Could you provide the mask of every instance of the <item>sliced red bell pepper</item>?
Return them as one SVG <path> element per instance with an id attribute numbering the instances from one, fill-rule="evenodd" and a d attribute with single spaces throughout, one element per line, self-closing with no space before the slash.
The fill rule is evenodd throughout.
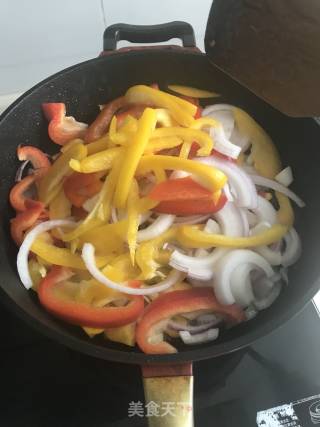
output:
<path id="1" fill-rule="evenodd" d="M 217 212 L 222 209 L 225 204 L 227 200 L 226 196 L 222 193 L 217 204 L 212 199 L 212 197 L 207 199 L 196 199 L 169 201 L 163 201 L 158 204 L 153 210 L 156 212 L 161 213 L 171 214 L 180 216 L 184 216 L 213 213 Z"/>
<path id="2" fill-rule="evenodd" d="M 212 193 L 208 190 L 196 182 L 190 177 L 183 177 L 185 178 L 173 179 L 169 179 L 158 184 L 154 187 L 148 195 L 150 199 L 158 201 L 166 201 L 191 200 L 208 199 L 212 198 Z"/>
<path id="3" fill-rule="evenodd" d="M 45 115 L 49 122 L 48 131 L 49 136 L 52 141 L 60 145 L 63 145 L 67 143 L 71 140 L 77 138 L 83 138 L 86 132 L 87 124 L 80 122 L 76 121 L 73 116 L 66 116 L 66 108 L 64 103 L 43 103 L 42 108 Z"/>
<path id="4" fill-rule="evenodd" d="M 100 180 L 101 174 L 97 173 L 92 173 L 84 174 L 76 172 L 69 177 L 65 180 L 63 187 L 65 194 L 72 204 L 77 207 L 81 207 L 86 200 L 92 197 L 96 194 L 101 190 L 103 184 Z"/>
<path id="5" fill-rule="evenodd" d="M 55 316 L 60 318 L 72 324 L 96 328 L 110 328 L 122 326 L 136 321 L 142 313 L 144 309 L 144 300 L 143 296 L 128 296 L 129 302 L 126 306 L 116 307 L 95 307 L 88 304 L 60 298 L 56 295 L 54 291 L 57 284 L 71 277 L 73 274 L 72 270 L 62 267 L 54 266 L 43 280 L 39 283 L 38 293 L 39 299 L 42 305 L 51 313 Z"/>
<path id="6" fill-rule="evenodd" d="M 17 216 L 11 220 L 10 229 L 11 235 L 16 244 L 20 246 L 23 241 L 25 231 L 32 227 L 40 217 L 44 210 L 44 204 L 38 201 L 36 201 L 29 199 L 31 200 L 26 200 L 25 204 L 26 210 L 17 214 Z"/>
<path id="7" fill-rule="evenodd" d="M 26 200 L 31 200 L 31 199 L 27 197 L 25 193 L 29 190 L 30 190 L 32 186 L 35 182 L 37 177 L 35 176 L 37 175 L 28 175 L 20 181 L 14 185 L 14 186 L 11 190 L 9 196 L 10 203 L 13 208 L 17 211 L 23 212 L 26 209 L 25 204 Z"/>
<path id="8" fill-rule="evenodd" d="M 117 119 L 117 125 L 118 127 L 122 125 L 125 119 L 128 115 L 130 115 L 135 118 L 138 119 L 140 118 L 146 106 L 142 105 L 137 105 L 129 108 L 124 111 L 121 111 L 116 115 Z"/>
<path id="9" fill-rule="evenodd" d="M 194 118 L 197 119 L 201 118 L 202 114 L 203 108 L 198 105 L 198 107 L 195 115 Z"/>
<path id="10" fill-rule="evenodd" d="M 41 150 L 36 147 L 32 146 L 19 146 L 17 150 L 17 156 L 20 161 L 26 161 L 26 160 L 30 161 L 37 177 L 40 178 L 44 176 L 51 164 L 48 158 Z"/>
<path id="11" fill-rule="evenodd" d="M 107 131 L 112 118 L 115 113 L 126 105 L 126 101 L 124 97 L 119 97 L 104 106 L 104 107 L 93 122 L 90 125 L 86 131 L 85 136 L 85 142 L 89 143 L 94 141 L 98 139 L 104 135 Z"/>
<path id="12" fill-rule="evenodd" d="M 88 212 L 84 209 L 81 207 L 72 206 L 71 211 L 71 215 L 77 220 L 81 220 L 87 217 L 88 216 Z"/>
<path id="13" fill-rule="evenodd" d="M 154 89 L 159 90 L 159 86 L 158 83 L 153 83 L 149 86 Z"/>
<path id="14" fill-rule="evenodd" d="M 177 315 L 200 310 L 209 310 L 225 317 L 228 322 L 234 323 L 238 323 L 246 319 L 241 308 L 235 305 L 221 305 L 217 300 L 211 288 L 194 288 L 193 289 L 172 291 L 161 295 L 150 304 L 146 308 L 142 317 L 137 326 L 136 333 L 136 340 L 138 345 L 142 351 L 148 354 L 165 354 L 177 352 L 176 348 L 164 341 L 157 343 L 152 343 L 152 338 L 156 330 L 159 334 L 159 323 L 164 322 Z"/>

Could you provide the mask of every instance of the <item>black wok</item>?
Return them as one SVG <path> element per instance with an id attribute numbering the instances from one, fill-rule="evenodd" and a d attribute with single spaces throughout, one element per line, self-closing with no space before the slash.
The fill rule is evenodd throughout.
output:
<path id="1" fill-rule="evenodd" d="M 320 128 L 313 119 L 292 119 L 277 111 L 215 67 L 206 55 L 190 49 L 164 48 L 127 51 L 99 57 L 66 69 L 43 81 L 24 94 L 2 114 L 0 121 L 0 132 L 1 150 L 0 161 L 1 179 L 0 198 L 2 219 L 0 252 L 1 286 L 1 301 L 7 303 L 11 309 L 31 325 L 52 338 L 74 349 L 103 359 L 146 366 L 151 365 L 175 365 L 218 356 L 235 351 L 250 344 L 256 339 L 269 333 L 296 314 L 314 295 L 320 287 L 320 264 L 317 260 L 317 255 L 320 251 L 320 200 L 317 187 L 320 181 Z M 18 279 L 16 268 L 17 249 L 10 236 L 9 222 L 14 213 L 8 203 L 9 190 L 13 184 L 18 162 L 16 158 L 16 149 L 19 144 L 29 144 L 37 146 L 46 152 L 55 153 L 55 147 L 47 136 L 47 122 L 42 114 L 41 107 L 42 102 L 66 102 L 68 113 L 81 121 L 89 123 L 97 116 L 99 105 L 123 94 L 128 87 L 137 84 L 150 84 L 157 81 L 163 89 L 168 84 L 183 84 L 216 91 L 223 95 L 219 101 L 234 104 L 244 109 L 256 119 L 269 133 L 279 149 L 283 164 L 292 166 L 295 178 L 293 189 L 306 201 L 306 207 L 296 212 L 296 227 L 302 239 L 303 251 L 301 260 L 289 270 L 289 284 L 270 308 L 260 313 L 257 318 L 224 332 L 215 343 L 187 347 L 180 344 L 178 353 L 171 355 L 147 355 L 140 352 L 138 348 L 133 349 L 98 338 L 90 339 L 79 328 L 70 326 L 54 318 L 41 307 L 34 292 L 26 291 Z M 175 35 L 183 38 L 186 45 L 192 48 L 192 29 L 187 26 L 187 39 L 179 24 L 168 37 L 153 29 L 152 41 L 159 41 Z M 146 29 L 141 37 L 124 36 L 138 42 L 146 42 Z M 182 374 L 188 373 L 183 369 Z"/>

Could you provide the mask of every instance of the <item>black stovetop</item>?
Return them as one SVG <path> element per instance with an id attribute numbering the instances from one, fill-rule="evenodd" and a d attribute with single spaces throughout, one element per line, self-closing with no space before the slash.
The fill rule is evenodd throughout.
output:
<path id="1" fill-rule="evenodd" d="M 147 425 L 147 420 L 136 416 L 128 418 L 129 402 L 143 402 L 143 391 L 139 367 L 110 363 L 77 353 L 46 338 L 31 329 L 4 308 L 0 307 L 1 337 L 0 426 L 11 427 L 21 426 L 26 427 L 103 427 L 142 426 Z M 247 350 L 223 357 L 194 364 L 195 386 L 195 426 L 244 427 L 256 426 L 257 412 L 315 395 L 320 394 L 320 317 L 311 302 L 300 314 L 274 333 L 258 341 Z M 313 425 L 308 411 L 305 420 L 282 422 L 281 426 L 298 426 L 307 427 Z M 267 423 L 260 418 L 260 426 L 265 427 L 278 427 L 278 423 Z M 320 395 L 307 402 L 320 400 Z"/>

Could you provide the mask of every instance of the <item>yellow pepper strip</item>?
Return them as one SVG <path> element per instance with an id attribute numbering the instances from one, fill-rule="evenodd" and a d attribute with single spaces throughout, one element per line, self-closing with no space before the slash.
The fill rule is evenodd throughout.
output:
<path id="1" fill-rule="evenodd" d="M 139 224 L 139 213 L 137 205 L 137 202 L 139 198 L 139 188 L 136 180 L 133 179 L 130 192 L 129 193 L 127 206 L 128 220 L 127 240 L 132 264 L 133 266 L 135 262 L 135 254 L 137 243 L 137 236 Z"/>
<path id="2" fill-rule="evenodd" d="M 144 242 L 140 244 L 136 251 L 136 260 L 137 264 L 141 270 L 141 274 L 138 278 L 142 280 L 147 280 L 151 279 L 156 276 L 156 271 L 160 265 L 157 261 L 157 258 L 164 244 L 165 243 L 174 241 L 176 237 L 177 232 L 177 228 L 172 227 L 157 238 Z"/>
<path id="3" fill-rule="evenodd" d="M 270 228 L 256 235 L 248 237 L 240 237 L 236 238 L 222 235 L 209 234 L 193 226 L 180 226 L 178 233 L 178 239 L 180 243 L 187 247 L 194 248 L 228 247 L 229 248 L 247 248 L 259 246 L 269 245 L 280 240 L 288 231 L 288 227 L 280 224 L 275 224 Z"/>
<path id="4" fill-rule="evenodd" d="M 71 216 L 71 203 L 67 197 L 66 198 L 63 188 L 51 202 L 50 201 L 49 208 L 49 216 L 50 220 L 57 219 L 63 219 L 67 218 Z"/>
<path id="5" fill-rule="evenodd" d="M 88 242 L 94 245 L 97 253 L 100 253 L 104 255 L 115 253 L 123 252 L 125 246 L 125 242 L 127 237 L 128 222 L 127 220 L 123 220 L 116 223 L 110 224 L 101 225 L 90 230 L 86 232 L 79 237 L 80 243 L 81 245 Z"/>
<path id="6" fill-rule="evenodd" d="M 119 292 L 105 286 L 99 282 L 94 279 L 92 279 L 85 281 L 81 281 L 79 284 L 78 292 L 75 299 L 79 302 L 81 302 L 95 306 L 100 305 L 101 301 L 105 301 L 109 300 L 111 302 L 116 299 L 122 298 L 123 294 Z M 107 276 L 112 280 L 116 280 L 115 277 Z"/>
<path id="7" fill-rule="evenodd" d="M 155 201 L 147 197 L 144 197 L 140 198 L 137 204 L 138 204 L 138 209 L 140 214 L 144 213 L 154 208 L 160 202 L 156 201 Z"/>
<path id="8" fill-rule="evenodd" d="M 239 108 L 233 108 L 234 118 L 240 132 L 246 135 L 248 135 L 252 144 L 251 153 L 254 166 L 260 175 L 273 179 L 281 170 L 281 161 L 277 150 L 271 139 L 258 123 L 246 113 L 246 112 Z"/>
<path id="9" fill-rule="evenodd" d="M 97 140 L 86 145 L 88 153 L 88 156 L 92 156 L 91 155 L 105 150 L 110 147 L 110 140 L 108 135 L 104 135 L 104 136 Z"/>
<path id="10" fill-rule="evenodd" d="M 117 208 L 124 208 L 126 204 L 132 181 L 136 171 L 136 169 L 147 145 L 150 137 L 156 126 L 156 114 L 154 110 L 150 108 L 146 108 L 138 122 L 138 130 L 133 138 L 132 143 L 127 149 L 123 158 L 114 197 L 114 203 Z"/>
<path id="11" fill-rule="evenodd" d="M 46 269 L 44 266 L 34 259 L 30 259 L 28 263 L 28 266 L 30 274 L 32 281 L 32 289 L 36 291 L 40 282 L 46 274 Z"/>
<path id="12" fill-rule="evenodd" d="M 174 126 L 174 122 L 171 117 L 169 110 L 163 108 L 159 109 L 161 108 L 157 109 L 155 109 L 157 117 L 157 123 L 161 125 L 163 127 L 170 127 Z"/>
<path id="13" fill-rule="evenodd" d="M 84 141 L 78 138 L 74 139 L 70 141 L 66 144 L 61 147 L 60 151 L 63 153 L 64 153 L 68 150 L 75 145 L 78 145 L 76 144 L 80 143 L 84 144 Z"/>
<path id="14" fill-rule="evenodd" d="M 120 127 L 121 132 L 122 132 L 130 134 L 137 132 L 138 126 L 138 120 L 131 115 L 129 114 L 130 115 L 126 116 L 124 120 L 122 125 Z"/>
<path id="15" fill-rule="evenodd" d="M 51 244 L 46 243 L 38 239 L 36 239 L 32 245 L 31 250 L 34 253 L 39 256 L 44 260 L 52 264 L 67 267 L 86 270 L 86 267 L 80 255 L 76 254 L 72 254 L 69 249 L 65 248 L 61 248 Z M 108 257 L 101 257 L 97 256 L 96 261 L 97 265 L 101 267 L 105 265 L 108 261 Z"/>
<path id="16" fill-rule="evenodd" d="M 89 173 L 102 171 L 111 169 L 114 162 L 117 158 L 123 154 L 123 149 L 119 147 L 113 147 L 96 153 L 89 156 L 80 161 L 81 162 L 75 163 L 72 158 L 70 163 L 70 167 L 75 169 L 78 172 L 85 173 Z"/>
<path id="17" fill-rule="evenodd" d="M 186 86 L 174 85 L 168 85 L 168 88 L 172 91 L 182 95 L 194 98 L 211 98 L 220 96 L 220 95 L 214 92 L 195 88 Z"/>
<path id="18" fill-rule="evenodd" d="M 131 323 L 121 327 L 113 328 L 106 329 L 104 332 L 105 337 L 110 340 L 116 342 L 124 344 L 133 347 L 135 346 L 135 333 L 136 323 Z"/>
<path id="19" fill-rule="evenodd" d="M 58 193 L 54 193 L 57 187 L 62 184 L 63 179 L 70 174 L 72 170 L 69 165 L 69 163 L 72 158 L 79 161 L 86 157 L 87 153 L 87 149 L 85 145 L 79 142 L 75 144 L 71 147 L 66 152 L 61 154 L 55 161 L 51 166 L 48 172 L 41 180 L 38 189 L 39 199 L 47 206 L 56 195 Z"/>
<path id="20" fill-rule="evenodd" d="M 288 197 L 281 193 L 277 192 L 275 194 L 277 198 L 279 205 L 279 209 L 277 212 L 277 219 L 279 223 L 288 226 L 290 229 L 293 225 L 294 221 L 294 212 L 290 201 Z"/>
<path id="21" fill-rule="evenodd" d="M 153 105 L 157 107 L 165 108 L 169 110 L 173 118 L 182 126 L 190 126 L 193 122 L 193 117 L 196 113 L 197 107 L 192 104 L 177 97 L 168 94 L 162 91 L 158 90 L 142 85 L 138 85 L 130 88 L 125 95 L 126 100 L 130 103 L 136 103 L 140 104 Z"/>
<path id="22" fill-rule="evenodd" d="M 103 273 L 112 280 L 120 282 L 127 282 L 125 281 L 136 279 L 139 273 L 139 268 L 132 265 L 131 260 L 130 254 L 127 252 L 120 255 L 113 259 L 108 265 L 108 266 L 103 269 Z M 110 273 L 110 268 L 112 269 L 112 273 Z"/>
<path id="23" fill-rule="evenodd" d="M 154 138 L 150 139 L 148 144 L 144 152 L 144 154 L 152 154 L 161 151 L 165 149 L 169 149 L 174 148 L 181 145 L 183 142 L 181 138 L 173 136 L 170 137 L 156 138 Z"/>
<path id="24" fill-rule="evenodd" d="M 195 120 L 193 124 L 191 126 L 192 129 L 196 129 L 198 130 L 203 128 L 204 127 L 216 127 L 214 128 L 221 126 L 221 124 L 216 120 L 212 118 L 208 117 L 202 117 L 200 118 Z"/>
<path id="25" fill-rule="evenodd" d="M 104 332 L 104 329 L 99 328 L 83 327 L 82 328 L 84 331 L 89 337 L 89 338 L 93 338 L 95 336 Z"/>
<path id="26" fill-rule="evenodd" d="M 182 170 L 197 175 L 200 179 L 202 184 L 207 187 L 210 191 L 215 192 L 223 188 L 228 178 L 219 170 L 210 166 L 191 160 L 171 156 L 157 155 L 149 155 L 143 157 L 140 162 L 138 169 L 138 174 L 144 174 L 152 170 L 156 167 L 172 170 Z"/>
<path id="27" fill-rule="evenodd" d="M 158 184 L 167 180 L 167 177 L 165 172 L 164 169 L 158 168 L 154 168 L 153 172 L 155 176 L 157 184 Z"/>
<path id="28" fill-rule="evenodd" d="M 152 133 L 152 138 L 160 138 L 173 136 L 180 137 L 183 141 L 190 142 L 196 142 L 201 146 L 196 153 L 200 156 L 209 156 L 213 147 L 213 141 L 209 134 L 203 131 L 195 129 L 178 127 L 171 127 L 169 128 L 158 128 Z"/>
<path id="29" fill-rule="evenodd" d="M 189 155 L 192 143 L 193 142 L 184 142 L 180 150 L 179 157 L 185 159 L 187 159 Z"/>

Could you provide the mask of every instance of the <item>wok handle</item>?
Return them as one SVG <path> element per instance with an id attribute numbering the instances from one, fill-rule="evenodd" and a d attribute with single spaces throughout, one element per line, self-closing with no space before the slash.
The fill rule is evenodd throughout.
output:
<path id="1" fill-rule="evenodd" d="M 134 43 L 157 43 L 167 41 L 173 38 L 180 38 L 184 47 L 193 48 L 196 46 L 193 27 L 189 23 L 181 21 L 174 21 L 172 22 L 156 25 L 131 25 L 122 23 L 118 23 L 110 26 L 105 29 L 103 39 L 103 43 L 104 51 L 115 51 L 117 48 L 117 41 L 124 40 Z"/>
<path id="2" fill-rule="evenodd" d="M 145 414 L 148 418 L 148 423 L 149 427 L 193 427 L 193 387 L 192 364 L 188 364 L 170 365 L 171 366 L 162 365 L 156 366 L 154 365 L 142 367 L 144 389 L 146 405 L 145 404 L 146 412 Z"/>

